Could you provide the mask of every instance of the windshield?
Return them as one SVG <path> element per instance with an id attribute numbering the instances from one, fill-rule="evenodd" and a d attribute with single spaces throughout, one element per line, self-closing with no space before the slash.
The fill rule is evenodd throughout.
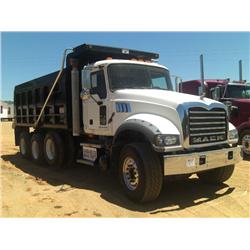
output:
<path id="1" fill-rule="evenodd" d="M 245 99 L 249 99 L 250 97 L 250 88 L 249 84 L 248 86 L 230 85 L 232 86 L 228 85 L 227 88 L 225 95 L 225 98 L 234 98 Z"/>
<path id="2" fill-rule="evenodd" d="M 123 89 L 127 88 L 132 89 L 130 88 L 137 89 L 155 89 L 172 90 L 172 86 L 168 71 L 165 69 L 157 67 L 144 65 L 134 64 L 112 64 L 108 66 L 108 71 L 110 86 L 111 90 Z"/>

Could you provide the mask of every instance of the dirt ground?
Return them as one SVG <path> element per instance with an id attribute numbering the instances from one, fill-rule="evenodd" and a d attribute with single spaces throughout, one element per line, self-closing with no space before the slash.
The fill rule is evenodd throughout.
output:
<path id="1" fill-rule="evenodd" d="M 165 182 L 164 187 L 159 198 L 155 201 L 148 204 L 135 204 L 129 200 L 124 196 L 117 180 L 113 175 L 104 174 L 89 166 L 77 165 L 69 169 L 57 171 L 46 168 L 46 166 L 37 166 L 28 160 L 22 159 L 18 153 L 18 147 L 14 147 L 14 137 L 10 122 L 1 122 L 1 138 L 0 201 L 0 217 L 193 217 L 250 217 L 249 195 L 250 179 L 250 161 L 243 161 L 237 164 L 234 174 L 225 184 L 219 185 L 208 185 L 200 183 L 194 174 L 189 180 L 174 182 Z"/>

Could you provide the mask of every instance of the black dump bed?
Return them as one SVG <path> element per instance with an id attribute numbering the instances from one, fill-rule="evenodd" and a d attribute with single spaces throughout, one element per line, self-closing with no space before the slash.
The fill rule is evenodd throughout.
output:
<path id="1" fill-rule="evenodd" d="M 52 85 L 58 75 L 59 71 L 52 73 L 16 86 L 14 92 L 15 120 L 16 125 L 27 126 L 32 126 L 35 122 L 38 117 Z M 70 80 L 66 78 L 68 77 L 67 69 L 64 69 L 63 73 L 50 98 L 47 104 L 42 117 L 40 125 L 47 127 L 53 127 L 55 126 L 61 128 L 68 129 L 70 125 L 71 112 L 68 112 L 68 109 L 71 109 L 71 97 L 69 93 L 71 93 L 70 84 L 66 83 Z"/>
<path id="2" fill-rule="evenodd" d="M 78 59 L 79 63 L 79 70 L 81 70 L 84 65 L 90 64 L 100 60 L 104 60 L 109 57 L 116 59 L 131 59 L 154 60 L 158 59 L 159 55 L 156 53 L 152 53 L 134 50 L 93 45 L 84 44 L 74 48 L 72 53 L 68 54 L 66 60 L 66 66 L 60 79 L 50 98 L 40 122 L 39 125 L 45 127 L 53 127 L 65 129 L 71 129 L 72 125 L 71 98 L 71 72 L 70 59 L 73 58 Z M 41 110 L 50 90 L 59 72 L 59 71 L 52 73 L 16 86 L 14 92 L 15 120 L 16 126 L 26 126 L 30 127 L 33 126 L 40 113 Z M 82 111 L 82 107 L 80 104 L 80 112 Z"/>

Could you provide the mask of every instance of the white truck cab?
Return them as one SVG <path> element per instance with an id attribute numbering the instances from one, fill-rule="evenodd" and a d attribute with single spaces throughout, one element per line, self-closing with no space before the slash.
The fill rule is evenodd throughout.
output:
<path id="1" fill-rule="evenodd" d="M 162 155 L 163 169 L 164 175 L 172 175 L 189 174 L 201 172 L 200 177 L 205 171 L 233 165 L 241 159 L 240 153 L 241 148 L 231 146 L 238 141 L 237 129 L 228 121 L 226 106 L 219 102 L 206 98 L 174 92 L 170 78 L 169 69 L 157 63 L 114 59 L 100 61 L 84 68 L 82 72 L 82 88 L 84 131 L 88 133 L 113 137 L 114 145 L 123 133 L 126 138 L 126 133 L 140 133 L 156 153 Z"/>

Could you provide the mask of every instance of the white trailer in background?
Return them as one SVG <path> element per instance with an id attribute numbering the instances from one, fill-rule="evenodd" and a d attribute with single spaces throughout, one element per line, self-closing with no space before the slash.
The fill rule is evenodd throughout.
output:
<path id="1" fill-rule="evenodd" d="M 1 121 L 6 120 L 12 120 L 14 117 L 14 105 L 12 101 L 0 101 L 0 119 Z"/>

